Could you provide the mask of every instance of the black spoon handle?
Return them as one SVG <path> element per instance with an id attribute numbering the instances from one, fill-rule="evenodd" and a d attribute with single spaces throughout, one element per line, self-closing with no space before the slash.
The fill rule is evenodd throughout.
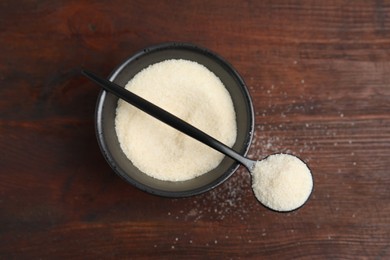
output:
<path id="1" fill-rule="evenodd" d="M 230 148 L 214 138 L 177 117 L 170 113 L 144 99 L 120 86 L 106 79 L 101 78 L 93 73 L 86 70 L 82 70 L 83 75 L 84 75 L 99 85 L 106 90 L 110 92 L 141 110 L 185 134 L 205 144 L 226 155 L 244 165 L 249 171 L 254 167 L 254 161 L 247 158 L 239 154 Z"/>

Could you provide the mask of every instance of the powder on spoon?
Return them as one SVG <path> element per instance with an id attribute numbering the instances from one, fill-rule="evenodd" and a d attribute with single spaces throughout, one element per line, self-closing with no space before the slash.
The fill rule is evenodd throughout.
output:
<path id="1" fill-rule="evenodd" d="M 204 66 L 193 61 L 172 59 L 153 64 L 141 71 L 132 78 L 125 87 L 130 91 L 159 106 L 217 139 L 226 145 L 232 147 L 235 142 L 237 133 L 235 110 L 229 93 L 219 78 Z M 224 155 L 161 122 L 122 100 L 119 100 L 116 112 L 115 127 L 120 145 L 125 154 L 139 170 L 154 178 L 169 181 L 183 181 L 191 179 L 210 171 L 218 166 L 224 157 Z"/>
<path id="2" fill-rule="evenodd" d="M 311 172 L 305 163 L 295 156 L 287 154 L 275 154 L 269 156 L 265 159 L 257 162 L 251 173 L 253 178 L 252 185 L 253 190 L 256 197 L 263 205 L 276 211 L 291 211 L 297 209 L 305 203 L 310 195 L 313 187 L 313 182 Z"/>

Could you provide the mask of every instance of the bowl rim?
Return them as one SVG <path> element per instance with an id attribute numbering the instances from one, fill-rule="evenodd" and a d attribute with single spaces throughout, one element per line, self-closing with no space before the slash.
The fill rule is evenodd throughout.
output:
<path id="1" fill-rule="evenodd" d="M 109 151 L 104 136 L 102 120 L 103 107 L 107 92 L 102 89 L 99 94 L 98 97 L 95 110 L 95 132 L 98 142 L 99 147 L 105 159 L 116 174 L 137 188 L 151 194 L 166 197 L 176 198 L 193 196 L 201 194 L 211 190 L 215 188 L 224 182 L 236 172 L 240 165 L 238 162 L 234 162 L 232 167 L 212 182 L 194 189 L 182 191 L 169 191 L 157 189 L 141 183 L 130 176 L 119 167 L 118 167 L 115 159 Z M 182 49 L 199 52 L 217 61 L 222 66 L 227 68 L 237 80 L 239 84 L 244 97 L 247 103 L 247 108 L 249 112 L 248 117 L 250 122 L 249 131 L 246 135 L 244 146 L 244 150 L 241 155 L 246 156 L 250 148 L 254 132 L 254 112 L 253 103 L 248 89 L 243 79 L 232 65 L 219 55 L 210 50 L 191 43 L 177 42 L 168 42 L 147 47 L 140 50 L 126 59 L 109 74 L 108 78 L 110 81 L 114 81 L 118 74 L 130 63 L 144 55 L 150 52 L 155 52 L 160 50 L 175 49 Z"/>

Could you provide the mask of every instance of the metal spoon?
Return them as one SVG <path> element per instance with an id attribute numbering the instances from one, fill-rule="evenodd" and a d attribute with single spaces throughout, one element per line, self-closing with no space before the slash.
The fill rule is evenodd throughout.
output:
<path id="1" fill-rule="evenodd" d="M 241 155 L 229 147 L 207 134 L 168 112 L 120 86 L 106 79 L 101 78 L 93 73 L 83 69 L 82 73 L 87 77 L 108 91 L 150 115 L 165 123 L 179 131 L 224 154 L 237 161 L 248 169 L 252 176 L 253 177 L 258 178 L 257 166 L 261 161 L 252 160 Z M 266 203 L 268 202 L 263 197 L 259 197 L 254 189 L 255 194 L 258 200 L 264 205 L 272 210 L 284 212 L 294 210 L 302 206 L 307 200 L 312 190 L 312 186 L 308 186 L 309 190 L 307 197 L 302 200 L 295 203 L 294 207 L 290 208 L 276 207 Z M 310 171 L 309 172 L 310 179 L 311 177 L 312 179 Z M 286 196 L 289 197 L 290 193 Z"/>

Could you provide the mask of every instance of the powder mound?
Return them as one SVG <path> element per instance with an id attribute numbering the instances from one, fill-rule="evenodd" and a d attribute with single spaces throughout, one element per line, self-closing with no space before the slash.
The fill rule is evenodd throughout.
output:
<path id="1" fill-rule="evenodd" d="M 237 131 L 235 110 L 229 93 L 219 78 L 204 66 L 193 61 L 170 59 L 151 65 L 138 73 L 126 84 L 126 89 L 155 104 L 217 139 L 228 146 L 232 147 L 236 140 Z M 116 131 L 120 145 L 124 153 L 139 170 L 154 178 L 167 181 L 185 181 L 203 174 L 217 167 L 223 159 L 224 155 L 159 121 L 122 100 L 119 100 L 116 112 L 115 125 Z"/>
<path id="2" fill-rule="evenodd" d="M 261 203 L 267 207 L 277 211 L 291 211 L 297 209 L 305 203 L 310 195 L 313 188 L 313 182 L 311 172 L 305 163 L 295 156 L 287 154 L 275 154 L 269 156 L 265 159 L 257 162 L 251 174 L 253 179 L 252 186 L 255 196 Z"/>

